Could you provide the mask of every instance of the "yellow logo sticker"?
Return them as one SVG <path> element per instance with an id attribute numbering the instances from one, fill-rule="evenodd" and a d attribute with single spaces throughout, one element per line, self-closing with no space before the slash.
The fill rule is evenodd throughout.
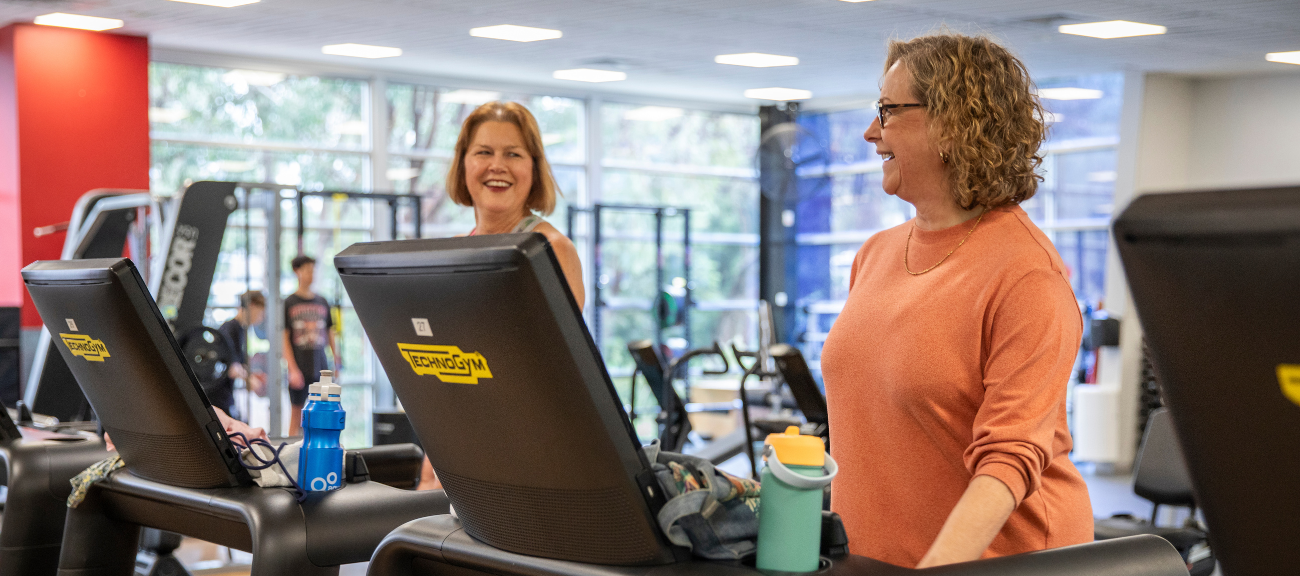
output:
<path id="1" fill-rule="evenodd" d="M 1300 365 L 1294 364 L 1279 364 L 1276 369 L 1277 376 L 1282 392 L 1289 400 L 1300 406 Z"/>
<path id="2" fill-rule="evenodd" d="M 399 349 L 417 375 L 433 375 L 444 382 L 462 384 L 477 384 L 480 378 L 493 378 L 485 359 L 480 353 L 465 353 L 455 346 L 426 345 L 398 343 Z"/>
<path id="3" fill-rule="evenodd" d="M 60 333 L 60 337 L 71 352 L 76 356 L 83 357 L 85 360 L 95 362 L 103 362 L 105 358 L 110 357 L 105 344 L 101 341 L 82 334 L 74 334 Z"/>

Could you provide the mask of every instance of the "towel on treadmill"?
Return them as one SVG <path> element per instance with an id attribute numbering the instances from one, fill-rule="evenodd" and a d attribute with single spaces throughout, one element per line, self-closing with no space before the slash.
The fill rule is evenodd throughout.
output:
<path id="1" fill-rule="evenodd" d="M 241 450 L 240 455 L 242 461 L 249 469 L 249 473 L 257 484 L 262 487 L 293 487 L 297 476 L 299 455 L 302 444 L 300 440 L 291 444 L 285 445 L 279 452 L 279 459 L 283 465 L 283 469 L 278 465 L 273 465 L 259 470 L 253 468 L 262 466 L 276 458 L 276 451 L 263 443 L 254 443 L 251 449 Z"/>
<path id="2" fill-rule="evenodd" d="M 72 478 L 70 482 L 73 488 L 67 502 L 68 508 L 76 508 L 84 499 L 90 487 L 105 478 L 112 472 L 123 467 L 124 463 L 118 454 L 113 455 L 90 466 Z"/>

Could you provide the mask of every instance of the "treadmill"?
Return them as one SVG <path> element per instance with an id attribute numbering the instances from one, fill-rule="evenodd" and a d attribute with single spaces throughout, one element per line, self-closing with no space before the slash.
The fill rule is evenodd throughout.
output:
<path id="1" fill-rule="evenodd" d="M 411 521 L 388 536 L 371 559 L 370 575 L 454 574 L 458 576 L 604 576 L 720 574 L 759 576 L 751 565 L 697 561 L 662 537 L 656 519 L 664 500 L 549 243 L 539 234 L 507 234 L 354 244 L 335 257 L 335 264 L 360 320 L 403 405 L 421 408 L 410 412 L 412 422 L 458 514 Z M 1186 576 L 1187 570 L 1175 549 L 1159 537 L 1136 537 L 932 569 L 925 573 L 963 575 L 1066 575 Z M 914 572 L 862 556 L 845 555 L 824 559 L 824 574 L 889 575 Z"/>
<path id="2" fill-rule="evenodd" d="M 17 574 L 35 576 L 52 576 L 56 573 L 65 524 L 66 501 L 72 490 L 69 480 L 90 465 L 109 456 L 103 441 L 94 433 L 73 429 L 41 429 L 17 424 L 7 410 L 0 407 L 0 462 L 3 466 L 0 481 L 8 487 L 3 517 L 0 521 L 0 574 Z"/>
<path id="3" fill-rule="evenodd" d="M 57 349 L 118 449 L 125 466 L 92 486 L 80 507 L 69 508 L 58 567 L 61 574 L 132 574 L 142 526 L 175 532 L 253 553 L 253 576 L 287 574 L 336 575 L 340 564 L 365 561 L 387 532 L 411 519 L 449 511 L 442 491 L 410 492 L 366 480 L 359 467 L 344 470 L 349 483 L 335 491 L 309 493 L 301 503 L 289 489 L 256 487 L 238 455 L 134 264 L 126 258 L 40 261 L 23 268 L 23 280 L 46 327 L 57 336 Z"/>
<path id="4" fill-rule="evenodd" d="M 1300 186 L 1280 188 L 1151 194 L 1136 198 L 1115 221 L 1114 235 L 1157 376 L 1184 455 L 1196 501 L 1204 513 L 1212 549 L 1225 576 L 1286 574 L 1300 571 L 1300 550 L 1292 538 L 1300 524 L 1300 498 L 1295 489 L 1300 473 L 1300 282 Z"/>

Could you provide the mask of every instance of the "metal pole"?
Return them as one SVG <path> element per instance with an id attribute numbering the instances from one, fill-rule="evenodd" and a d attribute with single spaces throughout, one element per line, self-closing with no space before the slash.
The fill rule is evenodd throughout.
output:
<path id="1" fill-rule="evenodd" d="M 688 349 L 692 349 L 691 312 L 694 305 L 693 298 L 693 284 L 691 272 L 691 256 L 692 250 L 690 209 L 680 209 L 683 217 L 683 277 L 685 281 L 685 293 L 683 307 L 683 323 Z"/>
<path id="2" fill-rule="evenodd" d="M 243 225 L 244 231 L 244 271 L 246 292 L 251 291 L 251 254 L 252 250 L 251 229 L 252 189 L 243 186 L 244 193 L 242 205 L 245 217 Z M 252 401 L 251 397 L 252 391 L 248 379 L 245 379 L 245 400 L 241 408 L 241 417 L 246 421 L 251 419 L 250 413 Z M 250 352 L 249 339 L 245 335 L 244 342 L 244 357 L 247 361 L 245 366 L 251 377 L 251 359 L 253 355 Z M 268 319 L 263 317 L 263 327 Z M 270 310 L 265 305 L 263 311 Z M 247 329 L 255 329 L 251 324 Z"/>
<path id="3" fill-rule="evenodd" d="M 693 306 L 693 286 L 691 276 L 691 226 L 689 209 L 681 209 L 683 221 L 683 278 L 685 282 L 685 292 L 683 306 L 683 319 L 684 337 L 688 350 L 693 349 L 692 339 L 691 313 Z M 691 394 L 691 382 L 688 372 L 683 375 L 684 387 L 683 401 L 690 402 Z"/>
<path id="4" fill-rule="evenodd" d="M 655 323 L 655 342 L 657 346 L 661 346 L 663 342 L 663 323 L 659 317 L 657 308 L 660 293 L 664 291 L 664 268 L 665 264 L 663 250 L 663 228 L 664 210 L 660 208 L 655 210 L 655 246 L 656 262 L 655 285 L 652 298 L 651 313 Z"/>
<path id="5" fill-rule="evenodd" d="M 416 238 L 422 238 L 422 215 L 423 197 L 418 196 L 412 199 L 414 213 L 413 218 L 415 227 L 414 236 Z"/>
<path id="6" fill-rule="evenodd" d="M 267 355 L 267 394 L 270 401 L 269 409 L 270 413 L 268 433 L 271 438 L 283 436 L 281 395 L 284 389 L 284 372 L 281 365 L 284 342 L 283 337 L 284 326 L 280 286 L 281 256 L 280 244 L 282 228 L 281 223 L 281 199 L 279 190 L 271 189 L 267 193 L 266 219 L 267 247 L 265 271 L 267 340 L 270 348 Z M 300 211 L 299 225 L 303 224 Z M 301 243 L 301 226 L 299 237 Z"/>
<path id="7" fill-rule="evenodd" d="M 388 204 L 390 212 L 390 240 L 397 240 L 398 225 L 397 208 L 397 203 L 395 199 L 389 199 Z"/>
<path id="8" fill-rule="evenodd" d="M 597 348 L 603 352 L 602 325 L 602 309 L 604 305 L 602 294 L 601 229 L 601 204 L 593 204 L 592 209 L 593 220 L 592 241 L 593 292 L 592 331 Z"/>
<path id="9" fill-rule="evenodd" d="M 297 216 L 297 255 L 304 254 L 304 245 L 305 221 L 303 195 L 300 191 L 295 190 L 295 197 Z M 278 197 L 279 191 L 274 191 L 274 195 Z M 277 213 L 279 205 L 277 201 Z"/>
<path id="10" fill-rule="evenodd" d="M 604 148 L 601 118 L 603 99 L 596 94 L 586 99 L 582 128 L 585 132 L 585 149 L 586 187 L 571 205 L 590 205 L 600 202 L 603 197 L 603 156 Z M 591 279 L 593 288 L 600 278 L 594 260 L 584 268 L 584 275 Z M 592 319 L 599 313 L 593 298 Z M 595 243 L 593 237 L 587 235 L 586 240 Z M 590 220 L 595 226 L 596 219 Z M 570 239 L 576 241 L 571 233 Z"/>

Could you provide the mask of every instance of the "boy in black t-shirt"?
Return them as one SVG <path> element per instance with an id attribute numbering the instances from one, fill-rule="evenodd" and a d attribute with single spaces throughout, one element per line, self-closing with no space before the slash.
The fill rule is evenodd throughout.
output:
<path id="1" fill-rule="evenodd" d="M 205 387 L 205 391 L 213 405 L 222 409 L 233 418 L 247 422 L 248 415 L 234 409 L 234 379 L 245 379 L 247 389 L 253 393 L 262 394 L 265 375 L 251 370 L 247 352 L 247 331 L 251 327 L 262 323 L 265 313 L 265 299 L 261 292 L 255 290 L 247 292 L 240 296 L 240 308 L 236 316 L 222 325 L 218 330 L 227 340 L 232 352 L 232 360 L 225 373 L 210 387 Z"/>
<path id="2" fill-rule="evenodd" d="M 308 395 L 307 385 L 319 381 L 321 370 L 330 368 L 324 349 L 327 342 L 335 362 L 335 374 L 341 369 L 337 344 L 332 328 L 332 319 L 327 301 L 311 291 L 314 276 L 315 260 L 307 255 L 299 255 L 293 259 L 291 266 L 299 281 L 298 290 L 287 297 L 284 303 L 285 324 L 284 345 L 284 357 L 288 366 L 290 400 L 292 405 L 289 432 L 290 436 L 300 434 L 301 412 Z"/>

